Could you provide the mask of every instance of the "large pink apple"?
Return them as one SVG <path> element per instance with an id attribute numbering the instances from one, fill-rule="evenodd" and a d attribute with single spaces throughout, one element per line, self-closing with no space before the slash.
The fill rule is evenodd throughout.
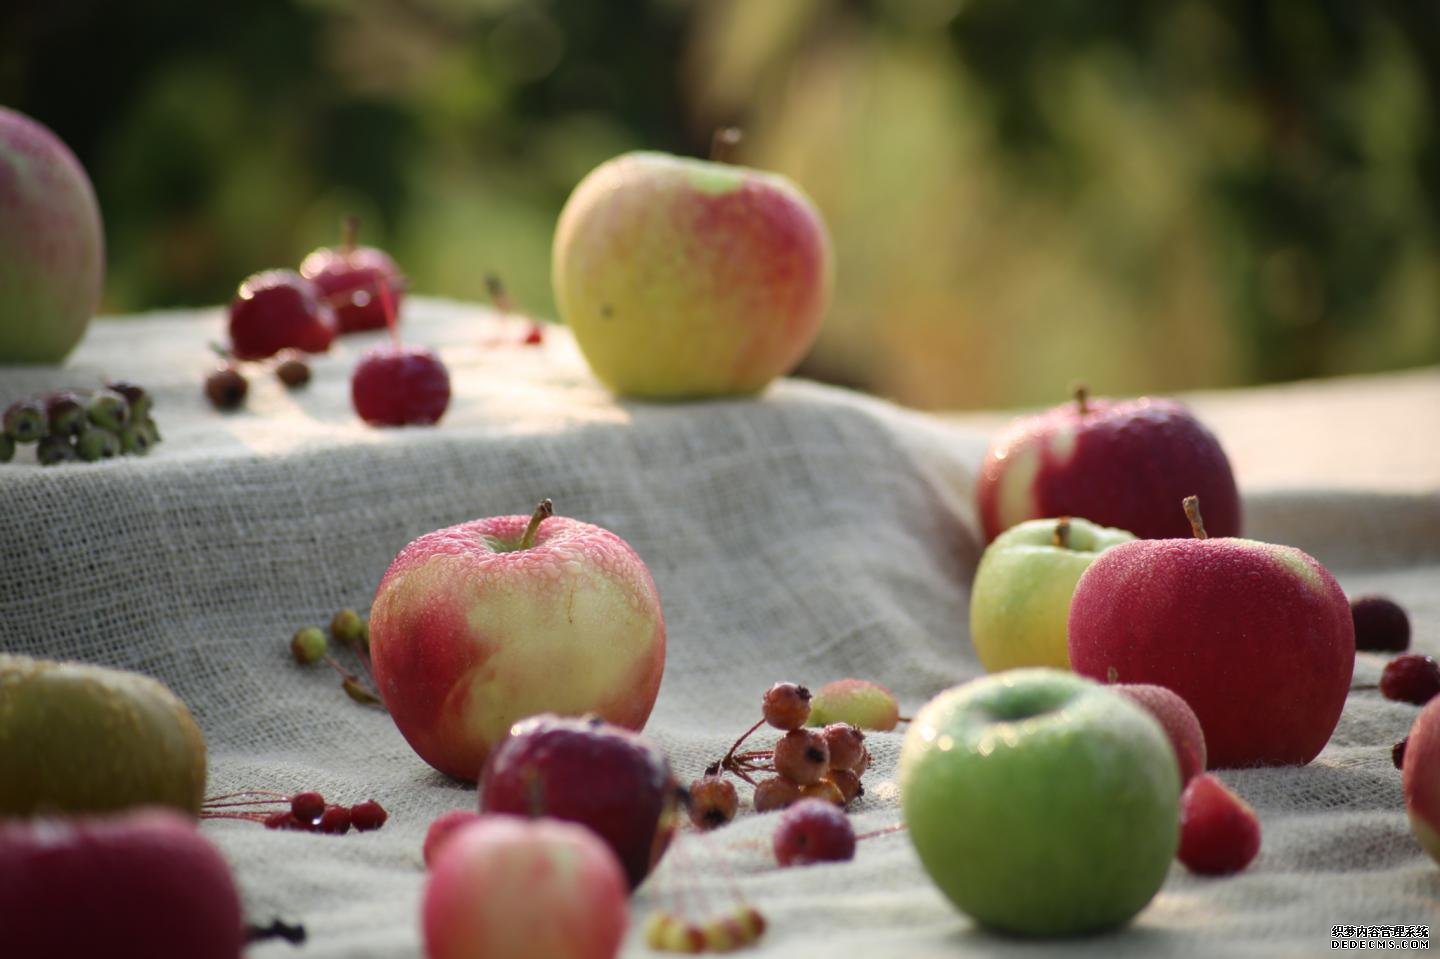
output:
<path id="1" fill-rule="evenodd" d="M 619 395 L 663 399 L 754 393 L 795 367 L 812 344 L 829 300 L 833 272 L 830 242 L 823 221 L 811 201 L 787 178 L 747 168 L 639 151 L 614 158 L 594 170 L 576 187 L 561 213 L 553 244 L 552 275 L 557 307 L 597 377 Z"/>
<path id="2" fill-rule="evenodd" d="M 1436 862 L 1440 864 L 1440 697 L 1435 697 L 1421 710 L 1413 722 L 1404 751 L 1402 782 L 1404 795 L 1412 831 L 1421 844 Z"/>
<path id="3" fill-rule="evenodd" d="M 629 729 L 642 729 L 656 699 L 665 661 L 665 626 L 658 593 L 644 561 L 620 537 L 599 527 L 551 514 L 548 499 L 532 517 L 506 516 L 477 520 L 426 534 L 402 549 L 382 578 L 371 609 L 370 636 L 373 671 L 380 694 L 401 733 L 426 762 L 454 778 L 475 781 L 491 748 L 521 719 L 547 711 L 571 716 L 590 713 Z"/>
<path id="4" fill-rule="evenodd" d="M 1234 536 L 1240 533 L 1240 500 L 1229 462 L 1217 439 L 1180 403 L 1167 399 L 1114 400 L 1088 397 L 1081 389 L 1075 401 L 1015 421 L 993 440 L 985 457 L 977 489 L 979 510 L 987 542 L 1025 519 L 1077 515 L 1098 524 L 1130 531 L 1139 538 L 1185 537 L 1190 533 L 1183 514 L 1174 506 L 1185 496 L 1196 495 L 1205 503 L 1207 522 L 1214 536 Z"/>
<path id="5" fill-rule="evenodd" d="M 1068 643 L 1073 670 L 1094 679 L 1159 685 L 1176 692 L 1193 710 L 1203 730 L 1208 761 L 1211 768 L 1309 763 L 1329 741 L 1347 698 L 1354 660 L 1354 631 L 1347 598 L 1328 570 L 1299 549 L 1236 538 L 1206 538 L 1195 507 L 1196 536 L 1188 539 L 1136 540 L 1104 551 L 1079 579 L 1070 610 Z"/>
<path id="6" fill-rule="evenodd" d="M 148 959 L 240 959 L 244 936 L 240 897 L 226 862 L 189 819 L 173 811 L 148 809 L 107 817 L 0 820 L 0 955 L 19 957 L 144 957 Z"/>
<path id="7" fill-rule="evenodd" d="M 483 817 L 458 829 L 440 848 L 424 890 L 421 917 L 427 959 L 614 959 L 628 923 L 628 890 L 620 867 L 609 847 L 586 828 L 562 821 L 497 815 Z"/>
<path id="8" fill-rule="evenodd" d="M 82 337 L 99 304 L 104 276 L 104 246 L 100 212 L 90 180 L 72 152 L 50 130 L 21 113 L 0 106 L 0 363 L 57 363 L 65 357 Z"/>

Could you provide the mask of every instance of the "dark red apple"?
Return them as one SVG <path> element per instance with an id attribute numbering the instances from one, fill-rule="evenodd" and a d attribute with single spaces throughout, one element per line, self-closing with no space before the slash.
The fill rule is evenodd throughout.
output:
<path id="1" fill-rule="evenodd" d="M 1240 533 L 1240 501 L 1230 465 L 1217 439 L 1180 403 L 1167 399 L 1114 400 L 1088 397 L 1081 389 L 1074 402 L 1014 421 L 992 441 L 985 458 L 977 490 L 979 510 L 987 542 L 1009 527 L 1028 519 L 1064 516 L 1080 516 L 1100 525 L 1126 530 L 1141 538 L 1185 537 L 1190 533 L 1183 514 L 1174 507 L 1184 496 L 1197 495 L 1206 506 L 1207 521 L 1214 536 L 1234 536 Z"/>
<path id="2" fill-rule="evenodd" d="M 1356 649 L 1349 603 L 1331 574 L 1314 558 L 1295 548 L 1236 538 L 1206 538 L 1195 506 L 1196 537 L 1187 539 L 1137 540 L 1107 549 L 1079 578 L 1068 621 L 1068 648 L 1075 672 L 1102 681 L 1155 684 L 1173 690 L 1192 708 L 1202 727 L 1211 768 L 1309 763 L 1327 743 L 1338 721 L 1348 693 Z"/>
<path id="3" fill-rule="evenodd" d="M 379 426 L 428 425 L 437 422 L 448 408 L 451 392 L 448 371 L 438 357 L 427 349 L 391 343 L 372 348 L 362 356 L 353 373 L 351 383 L 352 403 L 358 415 L 369 424 Z"/>
<path id="4" fill-rule="evenodd" d="M 394 260 L 385 252 L 377 248 L 357 245 L 358 219 L 347 216 L 342 226 L 342 243 L 336 248 L 323 247 L 312 251 L 300 264 L 300 274 L 313 282 L 334 309 L 340 334 L 384 328 L 388 325 L 384 296 L 389 295 L 391 308 L 397 316 L 404 290 L 404 278 Z M 382 283 L 386 291 L 382 296 Z"/>
<path id="5" fill-rule="evenodd" d="M 193 821 L 175 812 L 150 809 L 110 817 L 0 820 L 0 955 L 20 957 L 110 957 L 128 959 L 239 959 L 244 938 L 241 902 L 228 865 L 214 846 L 200 835 Z"/>
<path id="6" fill-rule="evenodd" d="M 565 718 L 546 714 L 515 723 L 508 737 L 488 757 L 479 785 L 480 812 L 552 817 L 582 824 L 595 832 L 611 846 L 624 868 L 631 888 L 638 886 L 666 849 L 678 821 L 677 803 L 678 787 L 665 754 L 641 735 L 595 718 Z"/>
<path id="7" fill-rule="evenodd" d="M 328 350 L 335 336 L 335 318 L 333 310 L 321 297 L 320 291 L 308 280 L 293 271 L 271 270 L 252 275 L 242 282 L 229 308 L 229 332 L 232 353 L 239 360 L 255 360 L 267 358 L 288 347 L 315 354 Z"/>

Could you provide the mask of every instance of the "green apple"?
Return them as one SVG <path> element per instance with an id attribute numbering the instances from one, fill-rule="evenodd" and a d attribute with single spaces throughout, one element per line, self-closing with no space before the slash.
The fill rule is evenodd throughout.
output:
<path id="1" fill-rule="evenodd" d="M 787 178 L 749 168 L 638 151 L 612 159 L 588 174 L 570 196 L 560 216 L 554 240 L 552 274 L 557 307 L 598 379 L 620 395 L 660 400 L 755 393 L 795 367 L 812 344 L 829 300 L 833 273 L 831 245 L 824 223 L 811 201 Z"/>
<path id="2" fill-rule="evenodd" d="M 972 589 L 970 623 L 971 638 L 982 665 L 990 672 L 1033 665 L 1070 669 L 1067 639 L 1067 626 L 1070 604 L 1078 579 L 1103 550 L 1136 538 L 1127 531 L 1100 526 L 1080 518 L 1027 520 L 1004 531 L 987 547 L 980 562 Z"/>
<path id="3" fill-rule="evenodd" d="M 1119 926 L 1139 912 L 1161 887 L 1178 844 L 1179 773 L 1173 749 L 1159 724 L 1142 708 L 1112 690 L 1073 674 L 1051 669 L 1023 669 L 984 677 L 942 693 L 921 709 L 906 734 L 899 765 L 901 800 L 909 835 L 927 873 L 958 908 L 986 927 L 1012 934 L 1049 937 L 1079 935 Z"/>

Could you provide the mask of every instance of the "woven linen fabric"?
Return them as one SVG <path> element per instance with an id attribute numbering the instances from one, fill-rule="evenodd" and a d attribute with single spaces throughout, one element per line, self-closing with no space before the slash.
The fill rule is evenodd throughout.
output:
<path id="1" fill-rule="evenodd" d="M 293 393 L 257 367 L 245 410 L 219 414 L 199 394 L 209 341 L 224 338 L 219 310 L 98 321 L 65 368 L 0 369 L 0 403 L 40 390 L 126 378 L 151 388 L 163 443 L 148 457 L 41 469 L 27 447 L 0 472 L 0 649 L 137 670 L 162 679 L 191 706 L 210 744 L 210 791 L 316 788 L 340 803 L 377 798 L 391 813 L 382 831 L 341 837 L 266 830 L 253 823 L 207 820 L 202 827 L 232 863 L 252 921 L 300 920 L 310 935 L 301 951 L 277 942 L 252 947 L 253 958 L 420 956 L 421 841 L 437 813 L 474 806 L 473 788 L 446 779 L 417 758 L 383 712 L 350 702 L 327 669 L 297 667 L 288 656 L 289 635 L 347 605 L 364 610 L 392 556 L 418 534 L 485 515 L 527 512 L 548 496 L 560 513 L 613 529 L 645 558 L 660 589 L 669 631 L 667 672 L 647 732 L 667 750 L 682 783 L 696 776 L 758 717 L 761 693 L 774 682 L 864 677 L 890 686 L 908 715 L 936 692 L 981 673 L 968 639 L 968 587 L 981 551 L 972 504 L 974 475 L 996 417 L 935 418 L 804 381 L 782 381 L 757 398 L 666 405 L 617 402 L 594 382 L 564 330 L 549 330 L 543 348 L 521 346 L 525 323 L 470 306 L 418 298 L 406 305 L 405 339 L 437 348 L 451 372 L 455 398 L 438 428 L 375 429 L 358 422 L 348 402 L 349 369 L 383 334 L 348 337 L 315 361 L 313 383 Z M 930 957 L 972 954 L 1303 955 L 1329 951 L 1333 924 L 1440 924 L 1440 872 L 1411 836 L 1390 751 L 1417 711 L 1356 688 L 1330 746 L 1310 766 L 1221 773 L 1260 814 L 1265 844 L 1252 867 L 1233 879 L 1199 879 L 1175 863 L 1157 899 L 1127 928 L 1105 936 L 1049 944 L 1006 939 L 983 932 L 954 910 L 925 876 L 903 830 L 862 841 L 853 863 L 778 869 L 768 846 L 776 818 L 749 812 L 711 835 L 686 830 L 634 898 L 625 956 L 644 956 L 643 921 L 652 908 L 753 901 L 771 924 L 752 955 Z M 1228 445 L 1234 435 L 1249 536 L 1300 545 L 1329 566 L 1349 593 L 1386 592 L 1410 609 L 1417 650 L 1440 655 L 1440 468 L 1407 440 L 1427 417 L 1431 448 L 1440 377 L 1433 373 L 1194 398 Z M 903 730 L 868 736 L 876 761 L 853 813 L 857 832 L 880 830 L 900 821 L 894 773 Z M 1286 469 L 1294 450 L 1330 442 L 1344 461 L 1346 434 L 1408 464 L 1366 472 L 1353 456 L 1332 479 L 1316 468 Z M 1307 414 L 1313 403 L 1389 411 L 1385 423 Z M 1373 687 L 1385 659 L 1359 654 L 1354 683 Z"/>

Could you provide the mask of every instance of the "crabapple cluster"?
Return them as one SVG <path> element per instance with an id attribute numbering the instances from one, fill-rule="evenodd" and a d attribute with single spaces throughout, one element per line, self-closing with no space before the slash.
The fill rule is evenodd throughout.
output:
<path id="1" fill-rule="evenodd" d="M 62 390 L 16 401 L 5 410 L 0 426 L 0 463 L 13 458 L 17 444 L 36 443 L 36 460 L 43 466 L 80 461 L 91 462 L 123 455 L 146 455 L 160 440 L 159 431 L 151 415 L 152 399 L 145 389 L 131 382 L 115 381 L 93 391 Z"/>
<path id="2" fill-rule="evenodd" d="M 269 829 L 283 829 L 326 833 L 339 835 L 351 831 L 372 831 L 381 828 L 388 819 L 388 812 L 376 800 L 367 800 L 348 806 L 328 802 L 320 792 L 309 790 L 289 795 L 267 790 L 248 790 L 206 798 L 201 808 L 201 819 L 234 819 L 259 822 Z"/>

